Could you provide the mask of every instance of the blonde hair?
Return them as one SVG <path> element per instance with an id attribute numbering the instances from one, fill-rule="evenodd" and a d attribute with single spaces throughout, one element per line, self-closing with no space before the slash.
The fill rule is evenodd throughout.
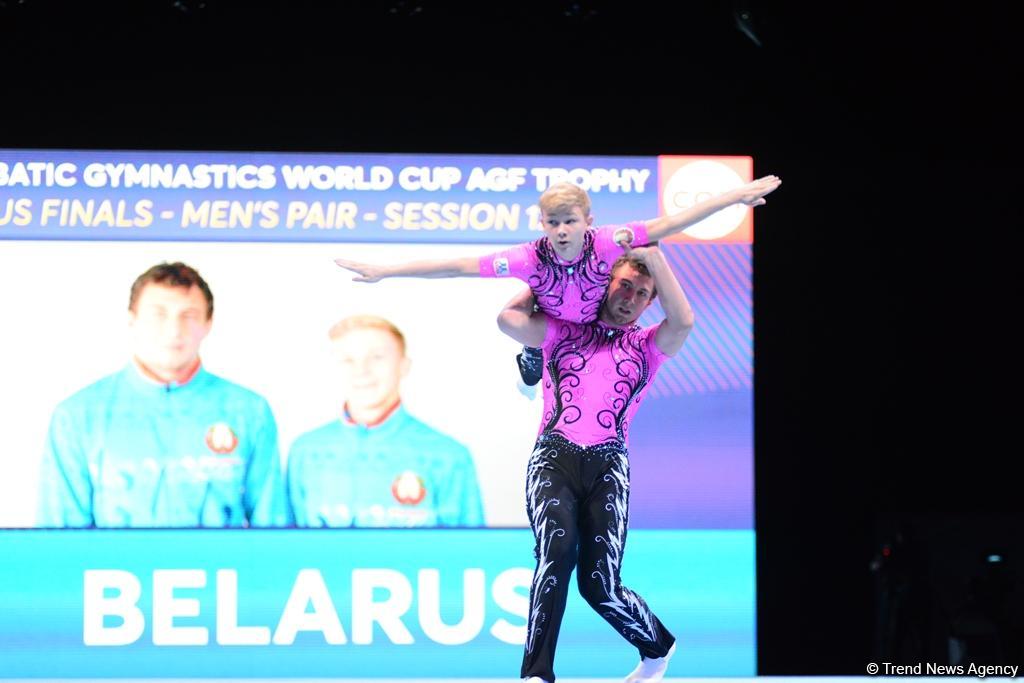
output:
<path id="1" fill-rule="evenodd" d="M 343 319 L 332 326 L 329 331 L 328 335 L 331 340 L 335 340 L 356 329 L 379 329 L 390 333 L 398 342 L 402 355 L 405 356 L 406 346 L 404 335 L 393 323 L 381 317 L 370 315 L 354 315 Z"/>
<path id="2" fill-rule="evenodd" d="M 575 207 L 579 207 L 585 217 L 589 217 L 591 208 L 591 202 L 588 194 L 581 188 L 571 183 L 561 182 L 550 186 L 540 197 L 538 203 L 541 210 L 545 214 L 557 212 L 561 210 L 570 210 Z"/>

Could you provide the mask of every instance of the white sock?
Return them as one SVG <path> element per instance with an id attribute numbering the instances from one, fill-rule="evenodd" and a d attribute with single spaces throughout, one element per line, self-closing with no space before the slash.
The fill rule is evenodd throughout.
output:
<path id="1" fill-rule="evenodd" d="M 550 683 L 542 678 L 537 676 L 532 676 L 525 679 L 525 683 Z"/>
<path id="2" fill-rule="evenodd" d="M 664 677 L 668 664 L 676 649 L 676 644 L 673 643 L 666 655 L 660 658 L 642 658 L 640 663 L 637 666 L 625 679 L 625 683 L 653 683 L 660 680 Z"/>

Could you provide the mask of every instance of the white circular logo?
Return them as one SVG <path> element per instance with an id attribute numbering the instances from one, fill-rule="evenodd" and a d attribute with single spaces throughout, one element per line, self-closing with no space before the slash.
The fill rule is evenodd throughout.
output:
<path id="1" fill-rule="evenodd" d="M 744 180 L 731 168 L 719 162 L 706 160 L 686 164 L 674 172 L 665 185 L 663 192 L 663 210 L 668 215 L 673 215 L 682 211 L 705 199 L 716 196 L 745 184 Z M 739 227 L 749 207 L 741 203 L 737 203 L 715 213 L 682 231 L 690 237 L 702 240 L 712 240 L 724 237 Z"/>

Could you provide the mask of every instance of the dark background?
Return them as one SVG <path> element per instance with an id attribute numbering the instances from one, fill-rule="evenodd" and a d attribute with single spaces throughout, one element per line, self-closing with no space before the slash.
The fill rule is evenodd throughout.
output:
<path id="1" fill-rule="evenodd" d="M 1022 540 L 1018 475 L 1021 373 L 1020 312 L 1020 109 L 1019 16 L 1002 6 L 981 4 L 778 6 L 766 3 L 574 2 L 310 2 L 140 1 L 131 3 L 0 0 L 0 147 L 51 148 L 586 154 L 750 154 L 757 174 L 778 173 L 785 183 L 758 212 L 755 249 L 756 449 L 759 673 L 765 674 L 861 674 L 867 661 L 950 661 L 949 637 L 959 637 L 976 663 L 1021 663 Z M 998 567 L 983 558 L 998 551 Z"/>

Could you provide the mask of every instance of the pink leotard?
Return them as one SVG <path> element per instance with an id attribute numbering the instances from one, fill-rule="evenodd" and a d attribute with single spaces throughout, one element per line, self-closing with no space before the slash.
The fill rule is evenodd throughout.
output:
<path id="1" fill-rule="evenodd" d="M 610 278 L 612 264 L 624 253 L 622 247 L 614 242 L 614 233 L 625 228 L 633 232 L 631 244 L 635 246 L 648 244 L 649 240 L 645 223 L 635 222 L 623 225 L 588 229 L 584 237 L 584 244 L 578 257 L 571 262 L 566 262 L 558 256 L 547 237 L 483 257 L 479 261 L 480 277 L 515 277 L 527 283 L 535 295 L 538 307 L 550 317 L 575 322 L 590 322 L 596 319 Z"/>
<path id="2" fill-rule="evenodd" d="M 627 447 L 629 424 L 657 370 L 667 357 L 656 345 L 655 340 L 658 325 L 642 328 L 637 325 L 626 327 L 611 326 L 599 321 L 587 324 L 569 322 L 549 317 L 543 350 L 546 361 L 543 378 L 544 412 L 540 431 L 542 435 L 557 434 L 583 447 L 615 441 Z"/>

